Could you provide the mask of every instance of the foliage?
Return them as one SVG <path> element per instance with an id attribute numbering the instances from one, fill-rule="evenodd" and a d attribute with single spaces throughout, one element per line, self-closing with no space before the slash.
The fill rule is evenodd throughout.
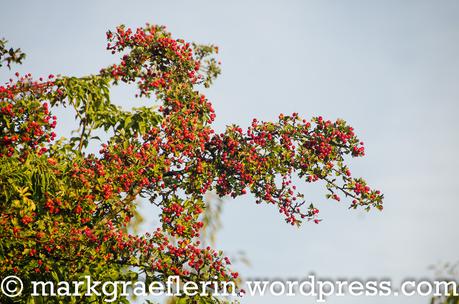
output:
<path id="1" fill-rule="evenodd" d="M 204 225 L 202 218 L 206 193 L 213 191 L 220 197 L 228 196 L 235 197 L 251 192 L 258 202 L 276 206 L 289 224 L 298 225 L 305 221 L 319 222 L 318 208 L 305 204 L 303 196 L 292 183 L 292 178 L 298 176 L 307 183 L 324 182 L 328 192 L 326 197 L 339 201 L 341 194 L 351 199 L 350 208 L 382 209 L 382 193 L 370 188 L 362 178 L 353 178 L 345 161 L 346 155 L 357 157 L 364 155 L 364 148 L 351 127 L 342 120 L 330 121 L 318 116 L 306 121 L 297 114 L 281 115 L 276 122 L 261 122 L 255 119 L 247 130 L 231 124 L 222 134 L 215 134 L 212 125 L 215 115 L 212 105 L 198 89 L 210 86 L 221 70 L 214 56 L 218 47 L 190 44 L 181 39 L 173 39 L 164 27 L 147 25 L 134 31 L 123 26 L 107 33 L 109 51 L 120 56 L 120 62 L 103 69 L 98 74 L 85 77 L 50 76 L 46 79 L 35 80 L 29 75 L 19 76 L 0 88 L 0 238 L 0 276 L 17 275 L 27 282 L 34 280 L 73 281 L 89 274 L 95 280 L 164 280 L 171 275 L 179 275 L 183 281 L 234 281 L 239 275 L 231 269 L 229 259 L 220 251 L 202 245 L 199 239 Z M 161 226 L 143 235 L 131 234 L 127 228 L 132 222 L 137 206 L 136 199 L 147 198 L 160 209 Z M 160 104 L 125 111 L 110 101 L 110 88 L 121 83 L 137 84 L 139 95 L 154 99 Z M 55 140 L 56 117 L 51 114 L 52 109 L 64 106 L 74 109 L 79 127 L 77 135 L 69 139 Z M 103 302 L 103 298 L 66 298 L 28 299 L 36 303 L 86 303 Z M 99 154 L 88 154 L 87 148 L 98 144 L 93 135 L 96 130 L 105 131 L 109 139 L 101 145 Z M 30 287 L 26 283 L 24 296 L 17 301 L 25 301 Z M 185 299 L 189 302 L 218 300 L 217 299 Z M 121 296 L 119 303 L 129 301 Z"/>
<path id="2" fill-rule="evenodd" d="M 434 296 L 431 300 L 430 304 L 459 304 L 459 297 L 458 293 L 459 291 L 457 288 L 459 285 L 459 262 L 454 264 L 448 263 L 442 263 L 435 266 L 430 266 L 431 269 L 435 270 L 435 274 L 437 278 L 442 278 L 439 281 L 451 283 L 447 292 L 441 291 L 445 294 L 442 296 Z M 456 290 L 455 290 L 453 286 L 456 286 Z"/>
<path id="3" fill-rule="evenodd" d="M 25 58 L 25 54 L 18 48 L 19 49 L 9 48 L 8 50 L 7 44 L 8 40 L 7 42 L 5 39 L 0 39 L 0 67 L 2 67 L 3 63 L 6 62 L 7 67 L 11 69 L 11 64 L 14 63 L 21 64 L 22 62 Z"/>

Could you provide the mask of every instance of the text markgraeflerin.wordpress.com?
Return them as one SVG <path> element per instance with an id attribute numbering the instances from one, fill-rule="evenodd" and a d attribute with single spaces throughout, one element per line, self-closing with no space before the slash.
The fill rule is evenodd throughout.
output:
<path id="1" fill-rule="evenodd" d="M 31 281 L 27 287 L 19 277 L 12 275 L 2 279 L 0 287 L 3 295 L 12 298 L 26 294 L 33 297 L 82 297 L 103 296 L 105 302 L 113 302 L 121 297 L 136 296 L 140 297 L 185 296 L 245 297 L 249 296 L 293 296 L 314 297 L 318 303 L 325 302 L 329 296 L 354 296 L 377 297 L 402 296 L 414 296 L 437 297 L 455 295 L 459 295 L 459 284 L 452 280 L 405 280 L 396 287 L 391 280 L 329 280 L 319 279 L 312 274 L 301 280 L 247 280 L 242 284 L 242 288 L 238 289 L 234 282 L 208 281 L 198 282 L 182 280 L 179 276 L 170 276 L 164 281 L 154 281 L 147 283 L 143 281 L 100 281 L 94 280 L 89 276 L 85 276 L 79 281 Z"/>

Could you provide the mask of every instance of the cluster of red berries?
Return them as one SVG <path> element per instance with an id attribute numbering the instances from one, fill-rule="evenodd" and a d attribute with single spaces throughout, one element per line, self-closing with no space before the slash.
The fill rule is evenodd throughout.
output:
<path id="1" fill-rule="evenodd" d="M 280 115 L 276 122 L 262 122 L 255 119 L 247 130 L 234 125 L 217 135 L 211 125 L 215 118 L 214 109 L 206 97 L 196 89 L 198 85 L 218 74 L 211 60 L 205 59 L 217 50 L 213 47 L 199 47 L 174 38 L 162 27 L 149 25 L 135 31 L 122 27 L 107 33 L 108 49 L 114 53 L 122 53 L 120 63 L 102 70 L 96 77 L 108 79 L 115 85 L 120 82 L 138 84 L 140 96 L 154 96 L 162 103 L 157 113 L 162 117 L 158 125 L 128 138 L 115 133 L 101 148 L 98 155 L 81 153 L 53 141 L 56 118 L 50 114 L 48 102 L 53 106 L 69 103 L 72 88 L 60 77 L 49 76 L 47 80 L 33 81 L 29 75 L 0 87 L 0 157 L 8 157 L 32 173 L 34 166 L 27 167 L 30 160 L 46 168 L 42 173 L 48 179 L 37 181 L 47 184 L 38 190 L 36 186 L 31 200 L 26 186 L 4 201 L 22 201 L 28 204 L 27 211 L 20 207 L 2 209 L 0 234 L 10 239 L 16 254 L 15 261 L 0 258 L 0 272 L 32 270 L 39 273 L 53 268 L 53 263 L 82 259 L 108 267 L 115 264 L 137 267 L 160 275 L 181 275 L 192 280 L 202 280 L 217 277 L 221 280 L 233 280 L 239 275 L 231 271 L 229 259 L 211 248 L 202 248 L 199 239 L 203 228 L 202 215 L 205 209 L 205 192 L 214 191 L 220 196 L 240 196 L 250 191 L 256 198 L 256 203 L 274 204 L 289 224 L 299 224 L 303 221 L 320 222 L 318 208 L 305 204 L 304 196 L 291 181 L 297 176 L 308 182 L 324 181 L 331 199 L 341 201 L 339 194 L 352 198 L 351 207 L 382 208 L 382 194 L 370 188 L 363 179 L 353 178 L 345 162 L 345 156 L 364 156 L 364 147 L 344 120 L 330 121 L 317 116 L 309 121 L 300 118 L 298 114 Z M 135 217 L 137 205 L 134 200 L 140 196 L 147 197 L 161 208 L 160 218 L 162 226 L 152 233 L 141 236 L 128 234 L 127 228 Z M 209 75 L 200 74 L 206 69 Z"/>

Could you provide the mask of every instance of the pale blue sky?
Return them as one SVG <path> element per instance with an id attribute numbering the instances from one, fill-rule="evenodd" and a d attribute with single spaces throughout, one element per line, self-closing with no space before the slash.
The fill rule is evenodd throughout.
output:
<path id="1" fill-rule="evenodd" d="M 223 73 L 208 93 L 217 113 L 216 129 L 222 130 L 226 124 L 237 123 L 246 127 L 254 117 L 271 121 L 280 113 L 298 112 L 306 118 L 319 114 L 331 119 L 340 117 L 348 121 L 366 144 L 367 156 L 352 162 L 355 174 L 363 176 L 375 187 L 382 189 L 386 196 L 384 212 L 362 213 L 348 210 L 339 203 L 325 200 L 317 187 L 300 186 L 313 201 L 318 202 L 325 221 L 318 225 L 308 224 L 297 230 L 285 224 L 274 207 L 255 205 L 250 197 L 227 201 L 218 246 L 230 253 L 243 249 L 252 262 L 252 267 L 238 266 L 245 277 L 291 278 L 305 276 L 311 272 L 330 278 L 390 278 L 396 281 L 410 277 L 420 278 L 431 274 L 427 267 L 438 262 L 459 260 L 459 250 L 457 226 L 459 207 L 457 193 L 459 186 L 456 172 L 459 168 L 459 123 L 459 1 L 152 1 L 5 1 L 0 12 L 0 33 L 29 55 L 19 70 L 39 76 L 54 73 L 81 75 L 95 72 L 115 60 L 105 49 L 105 31 L 122 23 L 136 27 L 148 22 L 167 25 L 175 36 L 203 43 L 214 43 L 220 46 Z M 427 303 L 428 299 L 410 298 L 384 299 L 346 298 L 330 298 L 328 303 Z M 297 298 L 245 298 L 242 303 L 313 303 L 313 299 Z M 123 106 L 133 106 L 136 102 L 128 90 L 117 89 L 112 96 Z M 9 76 L 2 70 L 0 77 L 2 83 Z M 68 124 L 61 121 L 60 129 L 68 131 Z"/>

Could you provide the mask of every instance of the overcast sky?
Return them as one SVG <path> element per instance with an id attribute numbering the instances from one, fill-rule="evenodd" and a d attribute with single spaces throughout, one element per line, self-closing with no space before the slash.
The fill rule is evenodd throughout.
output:
<path id="1" fill-rule="evenodd" d="M 321 189 L 300 184 L 308 199 L 318 203 L 324 220 L 320 225 L 306 224 L 300 230 L 287 225 L 274 207 L 255 204 L 250 196 L 226 202 L 218 247 L 231 254 L 243 249 L 252 263 L 251 267 L 236 265 L 244 277 L 301 278 L 313 272 L 322 278 L 389 278 L 397 282 L 405 278 L 421 278 L 432 274 L 428 267 L 439 262 L 455 262 L 459 260 L 458 212 L 459 126 L 457 119 L 459 112 L 459 1 L 151 1 L 113 1 L 3 1 L 0 12 L 0 34 L 27 53 L 27 59 L 18 70 L 38 76 L 50 74 L 81 75 L 93 73 L 116 60 L 105 49 L 105 31 L 122 23 L 136 28 L 147 22 L 166 25 L 175 36 L 188 40 L 220 45 L 223 73 L 207 94 L 213 103 L 217 114 L 215 126 L 219 131 L 232 122 L 246 127 L 254 117 L 265 120 L 274 120 L 278 114 L 297 112 L 307 118 L 318 114 L 331 119 L 342 118 L 349 122 L 366 145 L 367 156 L 352 162 L 355 174 L 365 177 L 373 187 L 381 189 L 386 196 L 384 212 L 365 213 L 347 210 L 346 204 L 326 200 Z M 409 298 L 345 298 L 330 298 L 328 303 L 427 303 L 429 299 Z M 242 303 L 314 303 L 313 299 L 302 297 L 287 298 L 244 298 Z M 116 89 L 112 98 L 124 107 L 136 106 L 136 101 L 129 90 Z M 9 77 L 9 72 L 2 70 L 0 76 L 2 82 Z M 61 121 L 60 130 L 68 132 L 68 124 Z"/>

